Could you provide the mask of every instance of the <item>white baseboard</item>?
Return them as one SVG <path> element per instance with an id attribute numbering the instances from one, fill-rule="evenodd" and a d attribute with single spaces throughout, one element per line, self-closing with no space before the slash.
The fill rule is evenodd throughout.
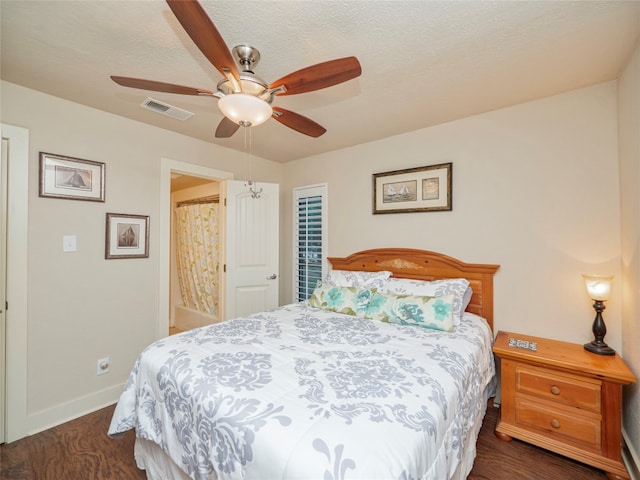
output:
<path id="1" fill-rule="evenodd" d="M 32 435 L 95 411 L 113 404 L 117 402 L 124 388 L 124 382 L 83 397 L 78 398 L 63 404 L 27 415 L 27 434 Z"/>
<path id="2" fill-rule="evenodd" d="M 640 458 L 639 453 L 635 450 L 626 433 L 623 428 L 622 434 L 623 440 L 623 447 L 622 452 L 623 460 L 632 480 L 640 480 Z"/>

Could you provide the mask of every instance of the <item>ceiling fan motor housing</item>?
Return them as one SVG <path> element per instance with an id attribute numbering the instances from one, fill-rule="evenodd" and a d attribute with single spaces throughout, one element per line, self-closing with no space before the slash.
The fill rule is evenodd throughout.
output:
<path id="1" fill-rule="evenodd" d="M 260 54 L 258 50 L 254 47 L 246 44 L 235 46 L 232 50 L 232 54 L 239 65 L 244 71 L 251 71 L 253 74 L 253 66 L 258 64 L 260 60 Z"/>
<path id="2" fill-rule="evenodd" d="M 256 97 L 270 104 L 274 101 L 274 95 L 267 83 L 260 77 L 255 74 L 251 68 L 259 62 L 260 58 L 260 52 L 255 48 L 248 45 L 240 45 L 233 48 L 232 52 L 241 69 L 240 78 L 240 84 L 242 92 Z M 234 87 L 231 81 L 227 78 L 223 78 L 217 85 L 217 90 L 223 95 L 229 95 L 235 93 Z"/>

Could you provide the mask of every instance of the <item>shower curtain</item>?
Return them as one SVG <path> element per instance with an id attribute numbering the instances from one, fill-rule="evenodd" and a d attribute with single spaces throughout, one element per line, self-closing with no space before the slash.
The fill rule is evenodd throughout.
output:
<path id="1" fill-rule="evenodd" d="M 188 307 L 204 313 L 217 315 L 219 298 L 219 225 L 218 218 L 219 206 L 216 202 L 178 206 L 175 210 L 176 223 L 176 257 L 179 283 L 183 304 Z"/>

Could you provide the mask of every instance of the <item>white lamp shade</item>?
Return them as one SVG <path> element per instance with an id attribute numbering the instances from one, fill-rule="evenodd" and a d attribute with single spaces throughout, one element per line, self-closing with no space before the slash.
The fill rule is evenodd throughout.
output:
<path id="1" fill-rule="evenodd" d="M 587 290 L 591 299 L 598 301 L 606 301 L 609 297 L 611 288 L 611 284 L 614 277 L 613 275 L 593 275 L 583 274 L 583 276 Z"/>
<path id="2" fill-rule="evenodd" d="M 222 97 L 218 102 L 219 108 L 225 116 L 235 123 L 245 126 L 256 126 L 261 124 L 271 117 L 273 111 L 270 105 L 266 102 L 254 96 L 242 93 L 234 93 Z"/>

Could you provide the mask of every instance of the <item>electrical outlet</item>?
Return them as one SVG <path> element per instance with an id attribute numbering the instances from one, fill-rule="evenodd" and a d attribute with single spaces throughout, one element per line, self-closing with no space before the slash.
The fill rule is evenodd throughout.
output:
<path id="1" fill-rule="evenodd" d="M 104 357 L 106 358 L 99 359 L 97 362 L 97 375 L 101 375 L 104 374 L 109 373 L 110 361 L 109 357 Z"/>

